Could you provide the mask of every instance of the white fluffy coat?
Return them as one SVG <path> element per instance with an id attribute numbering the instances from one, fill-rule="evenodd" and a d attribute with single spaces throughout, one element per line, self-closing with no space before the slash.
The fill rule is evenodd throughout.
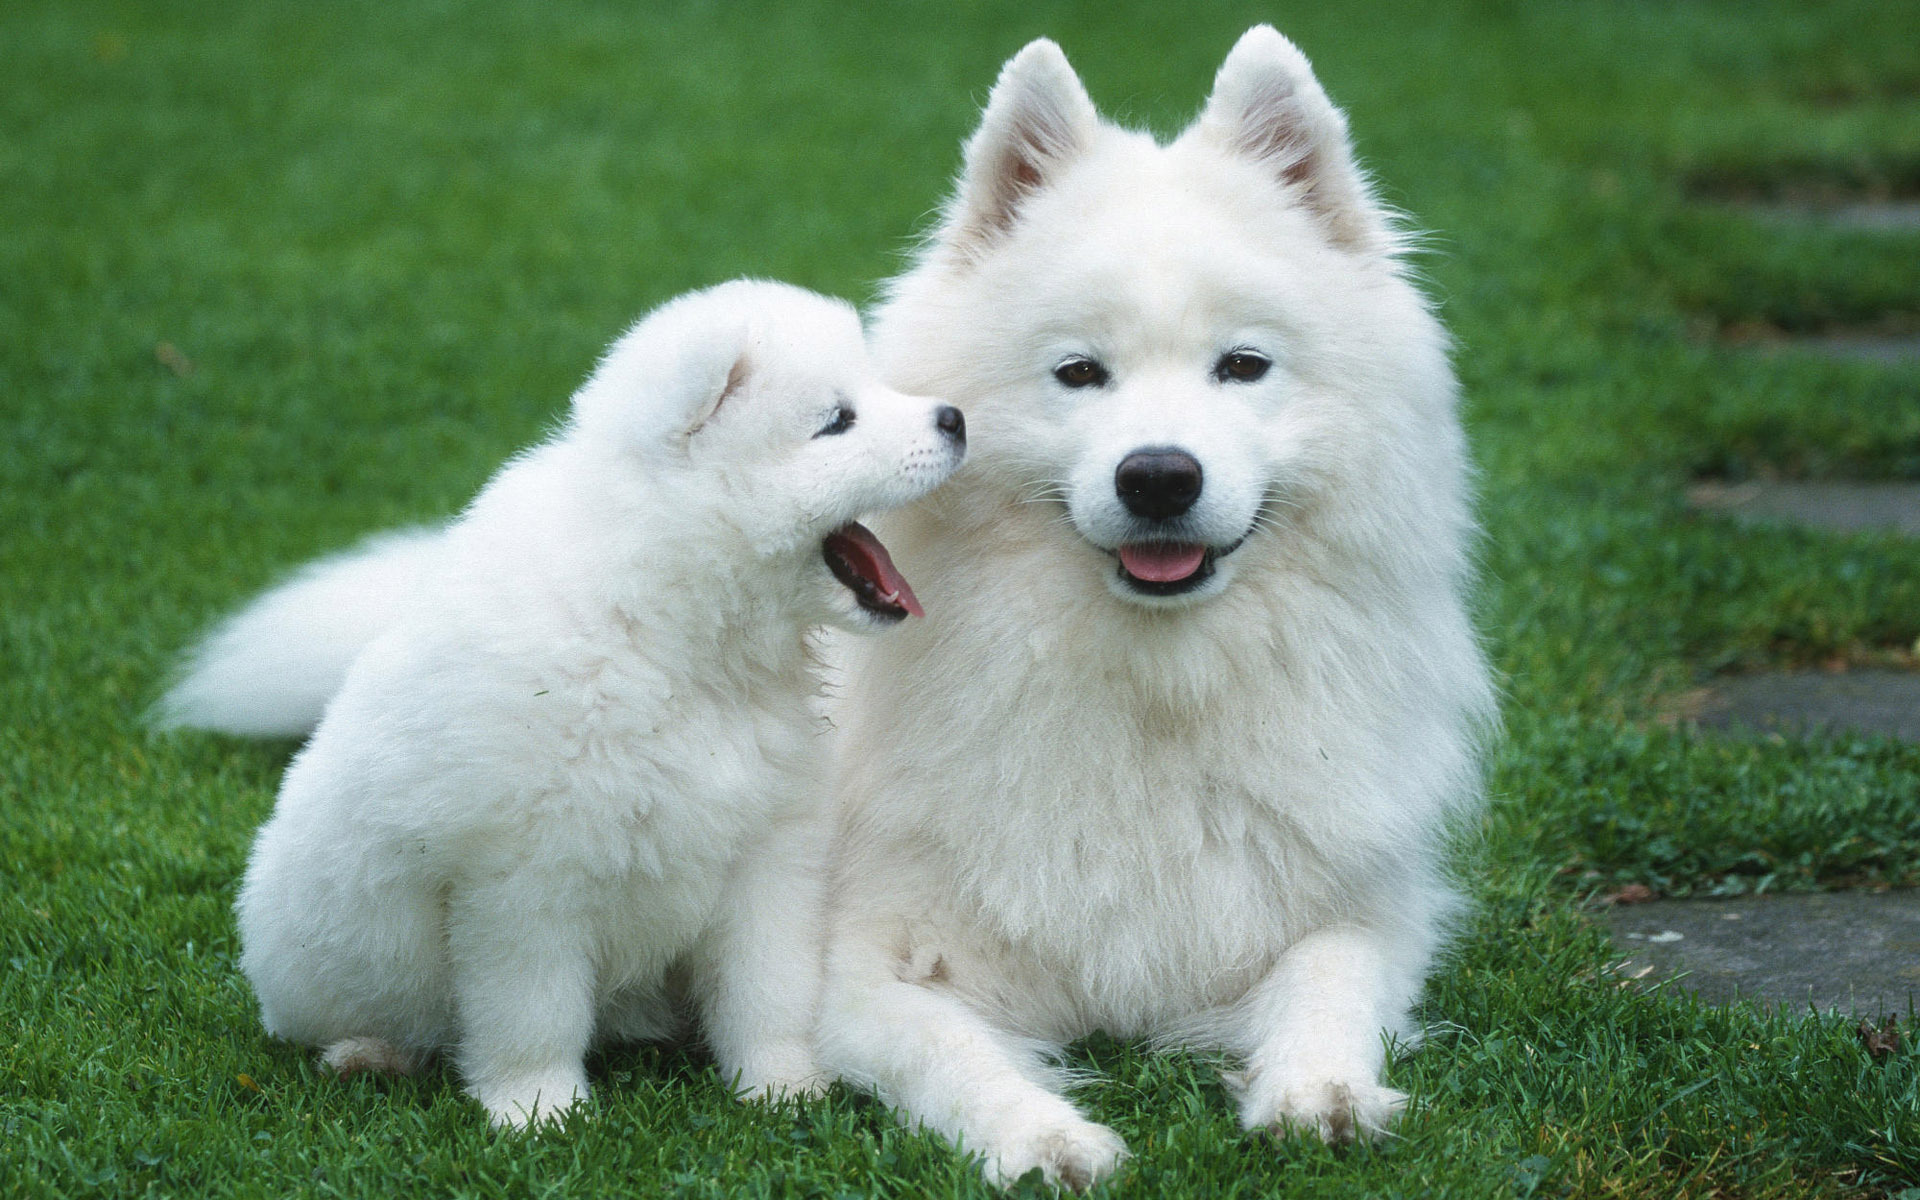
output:
<path id="1" fill-rule="evenodd" d="M 945 395 L 968 409 L 976 434 L 969 463 L 953 483 L 883 526 L 937 618 L 851 655 L 846 687 L 822 1054 L 832 1068 L 977 1153 L 996 1182 L 1039 1168 L 1050 1181 L 1084 1188 L 1125 1158 L 1123 1142 L 1062 1098 L 1047 1052 L 1095 1030 L 1228 1051 L 1245 1065 L 1230 1076 L 1246 1127 L 1303 1126 L 1333 1140 L 1379 1132 L 1404 1101 L 1381 1081 L 1386 1036 L 1410 1036 L 1409 1012 L 1457 902 L 1441 863 L 1449 823 L 1478 799 L 1477 737 L 1492 719 L 1491 686 L 1465 610 L 1471 534 L 1465 455 L 1445 337 L 1396 256 L 1396 239 L 1351 160 L 1344 123 L 1291 43 L 1260 26 L 1233 48 L 1200 120 L 1170 145 L 1102 122 L 1057 46 L 1037 41 L 1009 62 L 990 99 L 944 223 L 875 319 L 875 347 L 893 384 Z M 1178 596 L 1145 595 L 1117 569 L 1117 548 L 1153 534 L 1116 499 L 1116 466 L 1135 449 L 1190 450 L 1206 482 L 1177 539 L 1208 545 L 1210 576 Z M 1219 365 L 1238 348 L 1272 361 L 1256 383 L 1225 379 Z M 1055 369 L 1078 358 L 1101 365 L 1099 386 L 1064 387 Z"/>
<path id="2" fill-rule="evenodd" d="M 781 285 L 738 281 L 667 304 L 621 339 L 575 399 L 572 419 L 555 438 L 508 464 L 445 531 L 388 538 L 299 576 L 218 633 L 169 703 L 176 717 L 212 725 L 224 713 L 266 712 L 272 726 L 315 690 L 323 651 L 299 656 L 291 699 L 252 708 L 234 695 L 237 662 L 271 668 L 285 652 L 260 633 L 315 634 L 314 617 L 385 628 L 355 656 L 313 737 L 288 769 L 273 816 L 258 834 L 237 906 L 246 972 L 271 1033 L 321 1047 L 335 1068 L 409 1070 L 437 1049 L 453 1049 L 468 1088 L 498 1124 L 555 1116 L 588 1091 L 582 1060 L 591 1040 L 661 1036 L 675 1028 L 668 974 L 683 975 L 722 1072 L 748 1093 L 809 1090 L 822 1083 L 809 1037 L 819 974 L 820 771 L 826 746 L 815 714 L 808 629 L 828 620 L 856 630 L 874 624 L 824 564 L 821 538 L 858 515 L 918 497 L 954 468 L 964 443 L 937 426 L 940 405 L 887 390 L 870 373 L 857 315 L 845 304 Z M 858 412 L 851 429 L 822 432 L 843 409 Z"/>

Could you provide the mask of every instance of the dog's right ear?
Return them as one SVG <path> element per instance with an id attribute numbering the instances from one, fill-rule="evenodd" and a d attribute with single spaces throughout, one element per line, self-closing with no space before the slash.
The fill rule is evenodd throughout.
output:
<path id="1" fill-rule="evenodd" d="M 1098 129 L 1098 115 L 1082 84 L 1058 45 L 1045 38 L 1032 41 L 1006 63 L 985 107 L 979 128 L 966 145 L 964 169 L 948 216 L 947 239 L 971 251 L 984 246 L 1012 226 L 1020 204 L 1089 146 Z"/>

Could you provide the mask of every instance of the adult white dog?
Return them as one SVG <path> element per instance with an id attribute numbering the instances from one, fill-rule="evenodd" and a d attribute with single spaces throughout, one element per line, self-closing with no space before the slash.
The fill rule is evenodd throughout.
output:
<path id="1" fill-rule="evenodd" d="M 1058 47 L 1037 40 L 1009 62 L 992 94 L 941 227 L 878 315 L 874 341 L 890 383 L 965 406 L 976 430 L 971 459 L 952 483 L 883 526 L 939 617 L 855 652 L 841 709 L 843 775 L 821 1049 L 829 1066 L 982 1156 L 988 1176 L 1004 1183 L 1038 1166 L 1049 1180 L 1081 1188 L 1111 1173 L 1127 1151 L 1113 1132 L 1084 1118 L 1059 1092 L 1045 1053 L 1094 1030 L 1229 1051 L 1245 1063 L 1231 1078 L 1245 1127 L 1301 1126 L 1331 1140 L 1378 1133 L 1404 1101 L 1381 1082 L 1384 1034 L 1401 1034 L 1456 900 L 1441 863 L 1447 826 L 1479 796 L 1477 737 L 1492 720 L 1492 688 L 1464 606 L 1473 531 L 1446 339 L 1400 262 L 1399 241 L 1353 161 L 1343 121 L 1293 44 L 1263 25 L 1235 45 L 1196 124 L 1169 144 L 1103 123 Z"/>
<path id="2" fill-rule="evenodd" d="M 893 624 L 919 607 L 883 548 L 855 517 L 920 497 L 961 462 L 965 432 L 958 409 L 884 388 L 871 372 L 857 315 L 846 304 L 782 285 L 736 281 L 661 307 L 616 344 L 574 400 L 572 419 L 554 439 L 510 462 L 445 531 L 378 543 L 265 596 L 212 640 L 168 705 L 177 722 L 219 725 L 225 712 L 288 722 L 287 700 L 257 674 L 329 599 L 386 613 L 386 628 L 355 656 L 313 737 L 288 769 L 274 813 L 257 838 L 237 906 L 246 972 L 271 1033 L 321 1047 L 335 1069 L 413 1070 L 428 1053 L 453 1048 L 468 1088 L 498 1124 L 555 1116 L 588 1091 L 582 1061 L 591 1039 L 659 1036 L 675 1026 L 668 971 L 681 968 L 722 1072 L 751 1094 L 807 1090 L 823 1083 L 810 1038 L 817 996 L 824 739 L 810 706 L 817 689 L 807 636 L 821 622 L 858 630 Z"/>

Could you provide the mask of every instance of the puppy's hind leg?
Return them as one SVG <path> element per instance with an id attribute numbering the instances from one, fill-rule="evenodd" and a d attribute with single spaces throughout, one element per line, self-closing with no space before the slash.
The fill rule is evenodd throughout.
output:
<path id="1" fill-rule="evenodd" d="M 829 953 L 820 1027 L 821 1054 L 826 1064 L 853 1082 L 866 1085 L 916 1123 L 933 1128 L 980 1157 L 988 1181 L 1005 1187 L 1037 1167 L 1049 1183 L 1082 1191 L 1112 1174 L 1129 1153 L 1115 1132 L 1085 1118 L 1065 1098 L 1048 1089 L 1036 1047 L 992 1025 L 954 993 L 898 977 L 893 958 L 881 947 L 838 932 Z"/>

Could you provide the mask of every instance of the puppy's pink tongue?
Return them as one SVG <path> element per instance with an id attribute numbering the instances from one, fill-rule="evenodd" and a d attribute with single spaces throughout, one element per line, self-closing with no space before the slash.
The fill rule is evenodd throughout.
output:
<path id="1" fill-rule="evenodd" d="M 897 607 L 914 616 L 924 616 L 924 612 L 904 577 L 895 566 L 886 548 L 872 532 L 858 522 L 851 522 L 832 533 L 826 540 L 829 562 L 844 582 L 857 587 L 871 601 L 886 607 Z M 857 585 L 844 574 L 843 570 L 861 582 Z"/>
<path id="2" fill-rule="evenodd" d="M 1143 581 L 1158 583 L 1176 582 L 1192 575 L 1200 568 L 1206 553 L 1204 545 L 1183 543 L 1145 543 L 1120 546 L 1118 553 L 1122 565 L 1130 575 Z"/>

